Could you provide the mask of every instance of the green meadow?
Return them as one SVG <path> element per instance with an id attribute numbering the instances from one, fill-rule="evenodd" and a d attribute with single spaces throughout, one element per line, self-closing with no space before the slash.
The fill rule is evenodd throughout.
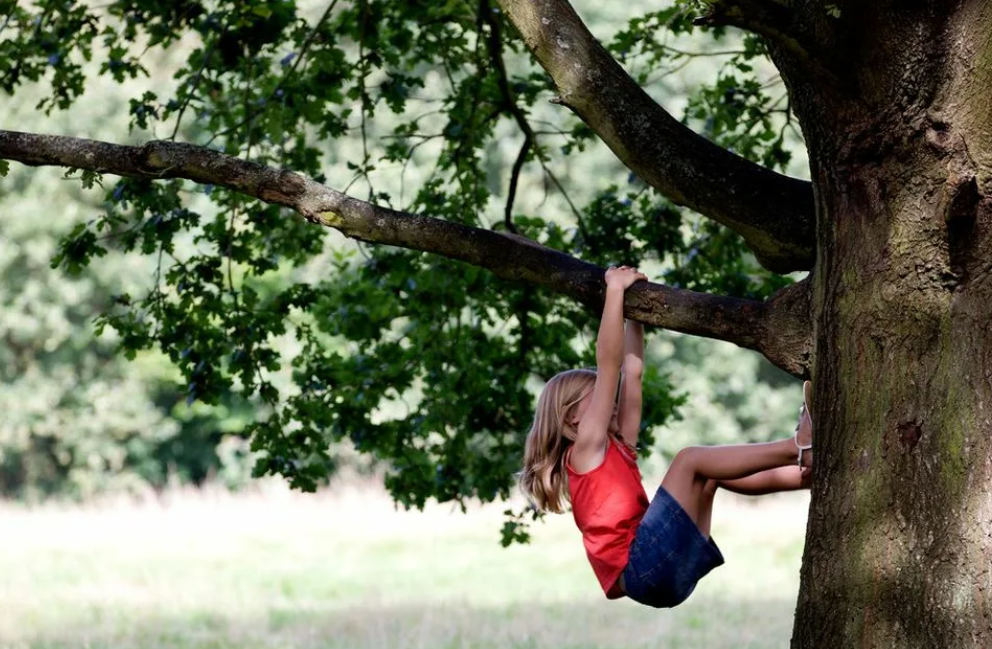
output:
<path id="1" fill-rule="evenodd" d="M 370 486 L 343 486 L 315 495 L 298 494 L 271 483 L 246 496 L 217 492 L 173 492 L 154 502 L 107 501 L 83 506 L 52 505 L 30 508 L 12 504 L 0 505 L 0 648 L 114 647 L 119 648 L 266 648 L 301 647 L 356 649 L 654 648 L 769 649 L 788 645 L 797 591 L 808 496 L 793 494 L 749 500 L 721 493 L 716 504 L 714 535 L 728 562 L 702 581 L 688 602 L 673 610 L 653 610 L 627 601 L 609 602 L 600 593 L 570 516 L 555 516 L 534 528 L 532 544 L 504 549 L 498 543 L 503 506 L 474 507 L 466 514 L 447 506 L 431 506 L 424 512 L 397 511 L 382 491 Z"/>

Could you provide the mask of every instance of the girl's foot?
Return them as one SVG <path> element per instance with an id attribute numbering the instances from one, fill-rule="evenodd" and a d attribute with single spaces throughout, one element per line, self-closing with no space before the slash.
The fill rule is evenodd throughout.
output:
<path id="1" fill-rule="evenodd" d="M 813 427 L 809 410 L 812 400 L 812 390 L 810 381 L 805 381 L 803 385 L 803 392 L 804 400 L 803 404 L 800 408 L 799 419 L 794 436 L 794 441 L 798 452 L 797 463 L 800 468 L 812 466 L 812 453 L 808 452 L 812 447 Z"/>

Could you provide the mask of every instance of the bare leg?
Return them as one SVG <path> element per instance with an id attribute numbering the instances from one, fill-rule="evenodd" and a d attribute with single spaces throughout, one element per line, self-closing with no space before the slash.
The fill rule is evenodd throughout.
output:
<path id="1" fill-rule="evenodd" d="M 703 536 L 708 539 L 710 535 L 710 529 L 712 517 L 712 511 L 715 494 L 719 483 L 715 480 L 707 480 L 702 486 L 698 499 L 698 519 L 694 519 Z"/>
<path id="2" fill-rule="evenodd" d="M 786 491 L 791 491 L 809 488 L 811 472 L 809 468 L 805 468 L 801 471 L 793 466 L 785 466 L 767 470 L 742 478 L 717 482 L 719 487 L 738 494 L 755 496 Z"/>
<path id="3" fill-rule="evenodd" d="M 810 488 L 811 469 L 807 467 L 801 470 L 792 466 L 784 466 L 759 472 L 746 477 L 733 480 L 719 481 L 710 478 L 702 484 L 697 497 L 698 509 L 698 517 L 695 521 L 701 533 L 708 539 L 710 534 L 714 498 L 718 487 L 743 495 L 755 496 Z"/>
<path id="4" fill-rule="evenodd" d="M 807 381 L 804 385 L 804 407 L 800 412 L 800 418 L 794 438 L 769 443 L 685 448 L 677 454 L 661 484 L 697 525 L 705 537 L 709 537 L 713 500 L 717 487 L 748 495 L 758 495 L 809 488 L 811 475 L 809 446 L 812 442 L 813 428 L 807 406 L 811 401 L 811 385 Z M 788 466 L 796 461 L 799 445 L 804 445 L 803 468 Z"/>
<path id="5" fill-rule="evenodd" d="M 700 528 L 701 514 L 708 529 L 713 496 L 714 489 L 706 489 L 710 480 L 719 482 L 737 480 L 771 469 L 785 467 L 795 462 L 796 448 L 792 438 L 768 443 L 686 448 L 677 454 L 663 480 L 662 485 Z M 800 474 L 799 468 L 794 468 L 795 474 Z"/>

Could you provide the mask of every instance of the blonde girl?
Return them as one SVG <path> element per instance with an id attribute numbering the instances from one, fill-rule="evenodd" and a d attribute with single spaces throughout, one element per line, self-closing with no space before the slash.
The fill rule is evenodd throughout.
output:
<path id="1" fill-rule="evenodd" d="M 641 416 L 643 353 L 643 329 L 636 321 L 624 326 L 622 312 L 624 292 L 635 282 L 648 279 L 634 268 L 623 266 L 606 270 L 606 297 L 596 345 L 596 370 L 572 369 L 552 377 L 540 395 L 534 422 L 526 440 L 524 466 L 520 479 L 522 490 L 539 510 L 561 513 L 569 501 L 591 565 L 608 599 L 626 596 L 652 607 L 673 607 L 686 600 L 699 580 L 724 560 L 709 534 L 713 497 L 718 487 L 751 495 L 808 488 L 811 461 L 812 425 L 808 412 L 809 384 L 804 384 L 804 404 L 800 411 L 800 422 L 793 437 L 770 443 L 685 448 L 676 455 L 653 499 L 649 503 L 635 457 Z"/>

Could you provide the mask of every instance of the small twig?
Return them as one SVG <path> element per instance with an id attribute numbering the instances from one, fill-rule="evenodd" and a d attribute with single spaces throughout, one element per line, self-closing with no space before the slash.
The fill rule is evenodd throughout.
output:
<path id="1" fill-rule="evenodd" d="M 663 70 L 662 73 L 646 80 L 646 84 L 649 85 L 656 83 L 667 76 L 677 73 L 686 67 L 691 63 L 691 59 L 685 59 L 676 65 Z"/>
<path id="2" fill-rule="evenodd" d="M 368 21 L 368 0 L 362 0 L 362 14 L 359 41 L 359 59 L 361 63 L 359 71 L 361 89 L 360 87 L 361 119 L 360 126 L 363 156 L 361 172 L 369 189 L 369 200 L 373 201 L 375 192 L 368 171 L 370 156 L 368 145 L 367 133 L 368 103 L 369 99 L 366 84 L 366 80 L 369 73 L 369 64 L 365 54 L 365 46 L 366 28 Z"/>
<path id="3" fill-rule="evenodd" d="M 189 90 L 181 105 L 177 114 L 175 127 L 169 139 L 175 141 L 177 135 L 180 128 L 182 118 L 185 111 L 192 99 L 204 71 L 213 52 L 214 42 L 211 42 L 205 51 L 203 57 L 203 62 L 193 77 L 188 84 Z"/>
<path id="4" fill-rule="evenodd" d="M 155 282 L 156 292 L 160 292 L 161 288 L 161 282 L 162 260 L 164 250 L 160 245 L 155 278 Z"/>
<path id="5" fill-rule="evenodd" d="M 240 313 L 241 309 L 238 292 L 234 288 L 232 267 L 233 265 L 233 253 L 234 223 L 240 207 L 240 200 L 235 197 L 235 205 L 231 212 L 228 224 L 228 238 L 226 254 L 227 260 L 227 275 L 229 292 L 234 302 L 236 310 Z"/>
<path id="6" fill-rule="evenodd" d="M 437 135 L 425 136 L 420 136 L 424 138 L 412 146 L 408 149 L 406 157 L 401 168 L 400 181 L 400 196 L 399 201 L 403 204 L 405 192 L 405 174 L 415 152 L 422 146 L 435 139 L 443 137 L 443 134 L 435 134 Z"/>
<path id="7" fill-rule="evenodd" d="M 170 251 L 166 251 L 166 253 L 173 261 L 176 264 L 183 270 L 183 272 L 188 274 L 188 265 L 177 257 Z"/>
<path id="8" fill-rule="evenodd" d="M 764 89 L 772 87 L 777 85 L 781 85 L 783 82 L 782 78 L 780 74 L 776 74 L 771 77 L 768 81 L 761 85 L 761 88 Z"/>
<path id="9" fill-rule="evenodd" d="M 426 133 L 413 133 L 409 134 L 398 135 L 394 134 L 380 136 L 380 139 L 385 140 L 406 140 L 410 139 L 429 140 L 445 136 L 443 133 L 428 134 Z M 419 142 L 417 146 L 419 146 Z"/>
<path id="10" fill-rule="evenodd" d="M 524 141 L 517 158 L 512 169 L 504 215 L 504 224 L 508 231 L 517 235 L 518 231 L 512 219 L 512 211 L 520 174 L 524 165 L 533 142 L 533 136 L 529 133 L 525 133 Z"/>
<path id="11" fill-rule="evenodd" d="M 720 56 L 745 54 L 746 50 L 728 50 L 706 51 L 687 51 L 659 43 L 659 47 L 667 51 L 673 52 L 682 56 L 693 57 Z"/>
<path id="12" fill-rule="evenodd" d="M 120 230 L 109 232 L 107 234 L 96 237 L 96 241 L 104 241 L 118 238 L 136 230 L 144 225 L 145 221 L 139 219 L 135 224 L 130 227 L 123 230 Z"/>

